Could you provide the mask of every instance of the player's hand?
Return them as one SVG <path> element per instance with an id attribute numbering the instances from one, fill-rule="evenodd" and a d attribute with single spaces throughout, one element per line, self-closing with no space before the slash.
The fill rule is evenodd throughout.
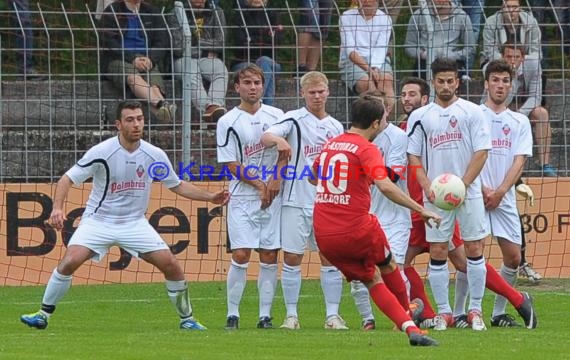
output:
<path id="1" fill-rule="evenodd" d="M 419 214 L 421 215 L 423 220 L 426 224 L 428 227 L 432 228 L 435 223 L 435 228 L 439 228 L 442 219 L 439 215 L 433 212 L 423 209 L 421 213 Z"/>
<path id="2" fill-rule="evenodd" d="M 529 200 L 531 208 L 533 205 L 534 207 L 534 194 L 531 188 L 527 185 L 523 183 L 518 185 L 515 189 L 517 193 L 525 199 Z"/>
<path id="3" fill-rule="evenodd" d="M 212 199 L 209 201 L 213 203 L 213 204 L 222 205 L 226 205 L 228 202 L 231 196 L 229 191 L 225 190 L 221 190 L 220 192 L 214 193 Z"/>
<path id="4" fill-rule="evenodd" d="M 431 204 L 432 203 L 435 201 L 435 195 L 429 188 L 425 189 L 425 188 L 423 189 L 424 191 L 425 196 Z"/>
<path id="5" fill-rule="evenodd" d="M 504 194 L 496 190 L 491 190 L 488 194 L 484 199 L 485 208 L 489 210 L 492 210 L 497 208 L 501 202 L 504 196 Z"/>
<path id="6" fill-rule="evenodd" d="M 264 209 L 268 208 L 271 204 L 272 200 L 269 195 L 269 192 L 265 183 L 261 182 L 262 186 L 261 184 L 258 188 L 259 197 L 260 195 L 261 204 L 260 209 Z"/>
<path id="7" fill-rule="evenodd" d="M 271 202 L 277 197 L 280 191 L 281 187 L 281 180 L 277 179 L 271 179 L 268 183 L 266 189 L 268 193 Z"/>
<path id="8" fill-rule="evenodd" d="M 291 157 L 291 148 L 289 144 L 286 140 L 282 139 L 284 141 L 281 141 L 277 142 L 276 147 L 279 154 L 279 160 L 283 159 L 287 161 L 289 161 Z"/>
<path id="9" fill-rule="evenodd" d="M 64 213 L 61 209 L 53 209 L 50 216 L 50 222 L 51 226 L 55 228 L 56 230 L 60 230 L 63 228 L 63 224 L 66 219 L 67 221 L 67 219 Z"/>

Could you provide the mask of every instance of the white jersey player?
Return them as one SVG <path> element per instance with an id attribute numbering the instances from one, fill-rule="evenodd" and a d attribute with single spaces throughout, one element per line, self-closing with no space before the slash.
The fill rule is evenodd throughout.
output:
<path id="1" fill-rule="evenodd" d="M 525 115 L 508 109 L 506 100 L 512 90 L 513 71 L 510 64 L 502 60 L 495 60 L 488 64 L 485 71 L 485 88 L 488 94 L 486 101 L 481 107 L 491 129 L 492 149 L 481 173 L 484 201 L 492 235 L 496 238 L 503 254 L 503 264 L 500 271 L 501 276 L 511 285 L 515 284 L 521 256 L 521 246 L 522 242 L 520 218 L 516 204 L 515 191 L 515 184 L 520 177 L 527 158 L 532 156 L 532 148 L 533 142 L 530 121 Z M 511 327 L 518 326 L 513 317 L 506 313 L 507 298 L 497 295 L 495 301 L 491 322 L 492 326 Z M 530 328 L 536 327 L 536 316 L 532 316 L 529 323 L 525 318 L 525 325 Z M 529 294 L 523 293 L 524 298 L 530 298 Z"/>
<path id="2" fill-rule="evenodd" d="M 284 252 L 284 262 L 281 281 L 287 313 L 281 328 L 292 329 L 300 329 L 297 307 L 301 285 L 301 263 L 306 249 L 317 250 L 313 229 L 313 204 L 317 189 L 308 182 L 307 178 L 314 160 L 321 152 L 323 145 L 330 139 L 343 133 L 343 126 L 327 113 L 325 107 L 329 93 L 327 77 L 322 73 L 314 71 L 306 74 L 301 78 L 301 94 L 305 99 L 306 107 L 291 111 L 285 114 L 278 123 L 269 128 L 263 136 L 262 141 L 267 146 L 276 146 L 282 155 L 290 158 L 287 167 L 283 168 L 282 187 L 283 205 L 281 217 L 281 230 L 282 248 Z M 324 295 L 326 307 L 325 329 L 347 329 L 343 319 L 338 315 L 343 283 L 341 273 L 321 255 L 321 285 Z"/>
<path id="3" fill-rule="evenodd" d="M 49 279 L 40 310 L 35 313 L 21 316 L 21 322 L 41 330 L 47 327 L 49 318 L 54 311 L 57 304 L 71 287 L 72 275 L 86 260 L 93 259 L 100 262 L 110 247 L 117 245 L 131 254 L 156 266 L 165 276 L 168 294 L 180 317 L 180 328 L 188 330 L 205 330 L 204 326 L 193 318 L 184 272 L 169 248 L 145 217 L 149 200 L 152 182 L 160 179 L 171 191 L 186 198 L 222 204 L 227 203 L 229 192 L 210 193 L 178 179 L 165 152 L 141 139 L 144 127 L 144 118 L 141 104 L 137 102 L 123 102 L 118 105 L 116 125 L 120 134 L 91 148 L 60 180 L 57 185 L 50 221 L 56 229 L 62 230 L 65 218 L 63 211 L 64 202 L 72 185 L 78 185 L 93 177 L 93 187 L 79 225 L 70 240 L 65 255 Z"/>
<path id="4" fill-rule="evenodd" d="M 450 59 L 438 58 L 432 64 L 433 84 L 436 95 L 435 102 L 414 111 L 410 116 L 407 129 L 409 135 L 408 152 L 410 165 L 418 167 L 417 178 L 424 191 L 424 207 L 440 214 L 443 219 L 439 228 L 426 228 L 426 237 L 430 245 L 430 265 L 429 280 L 438 308 L 438 315 L 435 319 L 435 330 L 445 330 L 452 322 L 452 312 L 449 302 L 449 270 L 447 265 L 448 245 L 452 238 L 456 219 L 460 222 L 461 235 L 464 241 L 467 260 L 467 274 L 470 296 L 468 320 L 474 330 L 485 330 L 486 326 L 483 320 L 481 303 L 484 294 L 486 270 L 483 249 L 484 240 L 489 237 L 489 230 L 486 222 L 479 175 L 491 146 L 491 141 L 489 127 L 479 106 L 457 97 L 456 92 L 459 83 L 456 62 Z M 443 173 L 452 173 L 461 177 L 467 189 L 465 203 L 453 211 L 444 211 L 432 205 L 433 197 L 429 190 L 432 179 Z"/>
<path id="5" fill-rule="evenodd" d="M 376 215 L 389 242 L 390 250 L 404 280 L 409 298 L 409 284 L 403 270 L 403 266 L 410 236 L 411 224 L 411 215 L 410 210 L 391 201 L 374 186 L 371 186 L 371 213 Z M 373 141 L 383 155 L 387 172 L 386 176 L 400 188 L 404 193 L 408 193 L 406 176 L 407 158 L 407 135 L 402 129 L 390 123 L 386 123 L 386 127 L 382 131 Z M 372 310 L 367 289 L 361 282 L 351 281 L 351 292 L 358 310 L 362 317 L 362 329 L 369 330 L 375 328 L 375 321 Z"/>
<path id="6" fill-rule="evenodd" d="M 228 167 L 233 176 L 229 186 L 232 194 L 228 207 L 227 224 L 232 256 L 227 278 L 227 304 L 228 308 L 226 330 L 236 330 L 239 326 L 239 306 L 245 288 L 247 272 L 252 250 L 258 250 L 260 263 L 258 283 L 259 297 L 259 321 L 256 327 L 266 329 L 273 327 L 270 313 L 277 283 L 277 253 L 280 247 L 280 226 L 281 198 L 274 190 L 280 185 L 270 172 L 277 160 L 277 150 L 265 147 L 261 142 L 262 133 L 276 122 L 284 114 L 281 110 L 261 103 L 264 83 L 264 73 L 258 66 L 251 64 L 235 73 L 234 86 L 241 99 L 240 104 L 222 117 L 217 124 L 217 149 L 218 161 Z"/>

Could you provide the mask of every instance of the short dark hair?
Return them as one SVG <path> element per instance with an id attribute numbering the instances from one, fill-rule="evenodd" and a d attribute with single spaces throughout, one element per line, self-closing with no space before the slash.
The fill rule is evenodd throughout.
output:
<path id="1" fill-rule="evenodd" d="M 382 97 L 367 92 L 361 95 L 351 103 L 351 126 L 356 128 L 365 130 L 369 128 L 375 120 L 383 118 L 385 110 L 384 101 Z"/>
<path id="2" fill-rule="evenodd" d="M 236 71 L 234 75 L 233 80 L 234 85 L 239 84 L 242 77 L 244 77 L 247 72 L 250 72 L 261 77 L 262 83 L 263 84 L 265 84 L 265 78 L 263 70 L 258 66 L 256 64 L 250 63 L 248 65 L 243 68 Z"/>
<path id="3" fill-rule="evenodd" d="M 501 55 L 504 55 L 506 51 L 506 49 L 510 49 L 517 50 L 521 51 L 521 55 L 525 55 L 525 51 L 524 47 L 525 46 L 520 43 L 511 41 L 508 41 L 502 45 L 501 51 Z"/>
<path id="4" fill-rule="evenodd" d="M 487 65 L 484 76 L 485 76 L 485 80 L 489 81 L 490 74 L 495 73 L 501 73 L 506 72 L 508 73 L 511 80 L 513 79 L 513 70 L 510 64 L 505 61 L 506 60 L 501 59 L 497 59 L 497 60 L 490 61 Z"/>
<path id="5" fill-rule="evenodd" d="M 124 100 L 119 103 L 116 110 L 116 120 L 121 120 L 122 118 L 122 113 L 123 109 L 128 109 L 133 110 L 138 109 L 142 109 L 142 105 L 139 101 L 129 100 Z"/>
<path id="6" fill-rule="evenodd" d="M 429 96 L 430 94 L 430 87 L 428 83 L 428 82 L 421 78 L 417 77 L 408 77 L 403 80 L 401 84 L 401 88 L 402 88 L 406 85 L 410 84 L 414 84 L 419 86 L 421 96 Z"/>
<path id="7" fill-rule="evenodd" d="M 442 72 L 453 72 L 458 73 L 457 61 L 449 58 L 437 58 L 432 62 L 431 67 L 432 76 L 434 77 L 438 74 Z"/>

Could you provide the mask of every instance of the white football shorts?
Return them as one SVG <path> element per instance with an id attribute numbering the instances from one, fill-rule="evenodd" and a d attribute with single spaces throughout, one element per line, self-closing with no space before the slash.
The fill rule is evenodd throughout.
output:
<path id="1" fill-rule="evenodd" d="M 389 244 L 392 255 L 394 259 L 397 264 L 404 264 L 405 256 L 408 246 L 410 235 L 411 230 L 407 224 L 400 224 L 396 223 L 385 226 L 385 225 L 380 224 L 385 234 Z"/>
<path id="2" fill-rule="evenodd" d="M 289 253 L 303 255 L 306 249 L 313 251 L 317 251 L 318 249 L 314 235 L 313 224 L 313 208 L 301 208 L 289 206 L 283 206 L 281 216 L 281 228 L 282 250 Z"/>
<path id="3" fill-rule="evenodd" d="M 281 207 L 281 197 L 276 197 L 268 208 L 263 210 L 260 208 L 261 204 L 261 200 L 257 199 L 253 200 L 247 199 L 231 198 L 228 204 L 227 226 L 231 249 L 262 249 L 273 250 L 281 248 L 280 233 Z"/>
<path id="4" fill-rule="evenodd" d="M 92 218 L 82 218 L 80 224 L 73 234 L 67 246 L 80 245 L 90 249 L 97 254 L 91 259 L 98 262 L 101 261 L 108 251 L 111 246 L 119 246 L 133 256 L 139 258 L 141 254 L 159 250 L 169 249 L 168 245 L 164 241 L 153 227 L 151 226 L 145 217 L 135 221 L 118 224 L 107 223 L 90 217 Z"/>
<path id="5" fill-rule="evenodd" d="M 464 242 L 481 240 L 490 234 L 489 225 L 486 215 L 482 197 L 479 198 L 465 199 L 464 203 L 458 208 L 450 211 L 442 210 L 438 208 L 432 203 L 425 201 L 424 207 L 428 210 L 437 213 L 443 218 L 439 228 L 434 227 L 430 228 L 426 226 L 426 238 L 428 242 L 434 242 L 438 243 L 451 241 L 453 235 L 455 224 L 455 220 L 458 220 L 460 228 L 461 237 Z"/>
<path id="6" fill-rule="evenodd" d="M 505 204 L 503 202 L 495 209 L 487 212 L 487 218 L 491 232 L 494 237 L 502 238 L 518 245 L 522 245 L 521 224 L 518 210 L 515 204 Z"/>

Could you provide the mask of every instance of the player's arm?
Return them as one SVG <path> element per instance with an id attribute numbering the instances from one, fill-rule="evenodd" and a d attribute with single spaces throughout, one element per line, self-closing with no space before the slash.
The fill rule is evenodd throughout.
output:
<path id="1" fill-rule="evenodd" d="M 50 217 L 50 223 L 55 229 L 60 230 L 63 228 L 63 223 L 66 219 L 63 209 L 64 203 L 69 191 L 73 184 L 73 182 L 70 177 L 65 173 L 58 182 L 56 188 L 53 203 L 52 211 Z"/>
<path id="2" fill-rule="evenodd" d="M 470 161 L 465 172 L 462 177 L 462 181 L 464 182 L 466 189 L 470 186 L 480 173 L 487 159 L 488 155 L 488 149 L 483 149 L 485 150 L 480 150 L 475 152 Z"/>
<path id="3" fill-rule="evenodd" d="M 278 159 L 276 166 L 276 171 L 275 169 L 274 177 L 270 178 L 266 186 L 269 195 L 271 203 L 275 197 L 279 194 L 281 188 L 282 178 L 281 180 L 282 169 L 288 164 L 289 160 L 285 154 L 280 153 Z"/>
<path id="4" fill-rule="evenodd" d="M 181 181 L 179 185 L 176 186 L 169 189 L 176 194 L 188 199 L 202 201 L 206 201 L 211 202 L 215 204 L 221 205 L 225 205 L 229 201 L 230 195 L 227 190 L 221 190 L 218 192 L 212 192 L 204 190 L 186 181 Z"/>
<path id="5" fill-rule="evenodd" d="M 526 160 L 526 155 L 516 155 L 513 160 L 513 163 L 507 172 L 505 177 L 497 189 L 491 192 L 485 200 L 485 205 L 487 209 L 495 209 L 499 205 L 503 198 L 506 193 L 517 183 L 521 176 Z"/>
<path id="6" fill-rule="evenodd" d="M 287 140 L 280 136 L 271 133 L 266 131 L 261 138 L 261 142 L 264 146 L 268 148 L 276 146 L 278 153 L 279 151 L 280 158 L 283 157 L 288 161 L 291 156 L 291 148 Z"/>
<path id="7" fill-rule="evenodd" d="M 266 184 L 257 175 L 253 175 L 247 172 L 245 166 L 238 161 L 232 161 L 224 164 L 229 170 L 234 177 L 239 179 L 243 182 L 255 188 L 258 192 L 262 203 L 260 208 L 265 209 L 271 205 L 271 200 L 268 193 Z"/>
<path id="8" fill-rule="evenodd" d="M 375 185 L 387 198 L 396 203 L 402 206 L 409 208 L 410 210 L 418 212 L 423 218 L 427 225 L 431 227 L 431 223 L 429 221 L 431 218 L 436 224 L 437 227 L 442 219 L 436 214 L 428 211 L 412 199 L 397 186 L 392 182 L 388 179 L 384 177 L 384 178 L 374 180 Z"/>
<path id="9" fill-rule="evenodd" d="M 408 178 L 416 179 L 422 188 L 426 196 L 431 203 L 434 199 L 430 193 L 430 189 L 431 183 L 422 165 L 421 159 L 419 156 L 408 153 L 409 166 L 411 174 L 408 174 Z"/>

